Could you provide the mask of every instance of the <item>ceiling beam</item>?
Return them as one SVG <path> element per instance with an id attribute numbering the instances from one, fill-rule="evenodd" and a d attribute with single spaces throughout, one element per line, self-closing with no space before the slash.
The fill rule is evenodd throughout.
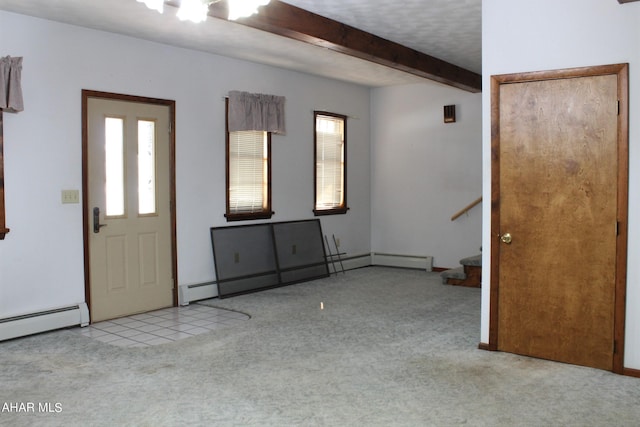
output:
<path id="1" fill-rule="evenodd" d="M 321 47 L 386 66 L 474 93 L 482 92 L 482 79 L 481 75 L 450 63 L 350 26 L 277 0 L 273 0 L 266 6 L 260 7 L 258 14 L 235 21 L 240 24 Z M 211 4 L 209 11 L 210 16 L 226 20 L 228 16 L 226 1 Z"/>

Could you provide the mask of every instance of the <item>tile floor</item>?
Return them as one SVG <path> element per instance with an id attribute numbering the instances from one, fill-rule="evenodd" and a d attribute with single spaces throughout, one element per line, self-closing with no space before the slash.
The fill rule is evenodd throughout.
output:
<path id="1" fill-rule="evenodd" d="M 197 303 L 182 307 L 172 307 L 116 319 L 95 323 L 83 328 L 77 328 L 71 329 L 81 335 L 114 345 L 122 347 L 146 347 L 171 342 L 205 333 L 215 329 L 233 326 L 249 320 L 249 316 L 242 313 L 201 305 Z"/>

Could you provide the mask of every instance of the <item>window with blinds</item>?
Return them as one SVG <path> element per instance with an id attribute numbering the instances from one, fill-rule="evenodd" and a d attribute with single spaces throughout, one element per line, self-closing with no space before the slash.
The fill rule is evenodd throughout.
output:
<path id="1" fill-rule="evenodd" d="M 226 216 L 227 220 L 262 219 L 271 217 L 270 172 L 270 133 L 262 131 L 240 131 L 236 132 L 227 132 L 227 211 Z"/>
<path id="2" fill-rule="evenodd" d="M 315 137 L 315 205 L 314 212 L 317 215 L 338 214 L 347 212 L 346 197 L 346 116 L 331 113 L 315 111 L 314 115 L 315 121 L 314 131 Z"/>

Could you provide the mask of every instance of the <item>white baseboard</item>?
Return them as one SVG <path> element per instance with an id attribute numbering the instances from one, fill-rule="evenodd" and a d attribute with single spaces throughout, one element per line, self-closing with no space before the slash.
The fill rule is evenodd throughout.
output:
<path id="1" fill-rule="evenodd" d="M 337 272 L 341 272 L 343 267 L 345 271 L 365 267 L 371 266 L 371 256 L 367 253 L 368 254 L 352 255 L 348 256 L 344 254 L 341 259 L 342 263 L 341 264 L 337 257 L 334 257 L 334 262 L 329 264 L 329 270 L 330 274 L 335 274 L 337 270 Z"/>
<path id="2" fill-rule="evenodd" d="M 84 302 L 74 306 L 53 309 L 0 319 L 0 341 L 48 331 L 73 326 L 87 326 L 89 323 L 89 313 L 87 305 Z"/>
<path id="3" fill-rule="evenodd" d="M 328 265 L 330 274 L 335 274 L 334 266 L 340 274 L 343 266 L 345 271 L 366 267 L 373 265 L 419 269 L 428 271 L 432 271 L 433 263 L 433 257 L 429 256 L 401 255 L 395 254 L 372 253 L 353 255 L 342 257 L 342 267 L 336 257 L 334 265 Z M 200 284 L 179 285 L 179 305 L 186 306 L 193 302 L 206 299 L 214 298 L 219 296 L 217 283 L 214 281 Z"/>
<path id="4" fill-rule="evenodd" d="M 178 287 L 179 303 L 180 306 L 186 306 L 193 302 L 205 299 L 215 298 L 219 296 L 217 284 L 215 281 L 207 282 L 208 283 L 185 285 L 181 285 Z M 342 264 L 345 271 L 358 268 L 366 267 L 371 265 L 371 259 L 370 254 L 364 254 L 360 255 L 350 256 L 342 258 Z M 341 268 L 340 263 L 336 260 L 335 266 L 341 273 Z M 331 274 L 335 274 L 333 266 L 329 265 L 329 270 Z"/>
<path id="5" fill-rule="evenodd" d="M 419 269 L 428 271 L 432 271 L 433 267 L 433 256 L 420 256 L 412 255 L 392 254 L 371 252 L 371 264 L 373 265 L 395 267 Z"/>
<path id="6" fill-rule="evenodd" d="M 218 297 L 218 287 L 216 282 L 209 282 L 200 284 L 184 285 L 179 286 L 179 305 L 186 306 L 191 302 Z"/>

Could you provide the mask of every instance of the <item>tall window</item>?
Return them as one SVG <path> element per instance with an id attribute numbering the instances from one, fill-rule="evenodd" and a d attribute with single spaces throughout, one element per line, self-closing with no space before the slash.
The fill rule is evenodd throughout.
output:
<path id="1" fill-rule="evenodd" d="M 125 207 L 125 161 L 124 118 L 114 117 L 105 117 L 105 184 L 106 206 L 106 216 L 111 217 L 122 217 L 126 214 Z"/>
<path id="2" fill-rule="evenodd" d="M 270 159 L 271 133 L 263 131 L 241 131 L 231 132 L 227 131 L 226 146 L 226 164 L 227 204 L 226 215 L 227 221 L 233 221 L 270 218 L 272 214 L 271 207 L 271 169 Z M 227 118 L 228 116 L 228 103 L 227 105 Z"/>
<path id="3" fill-rule="evenodd" d="M 314 131 L 315 153 L 315 206 L 314 211 L 315 215 L 343 214 L 347 212 L 346 195 L 346 116 L 332 113 L 315 111 L 314 115 L 315 121 Z"/>

